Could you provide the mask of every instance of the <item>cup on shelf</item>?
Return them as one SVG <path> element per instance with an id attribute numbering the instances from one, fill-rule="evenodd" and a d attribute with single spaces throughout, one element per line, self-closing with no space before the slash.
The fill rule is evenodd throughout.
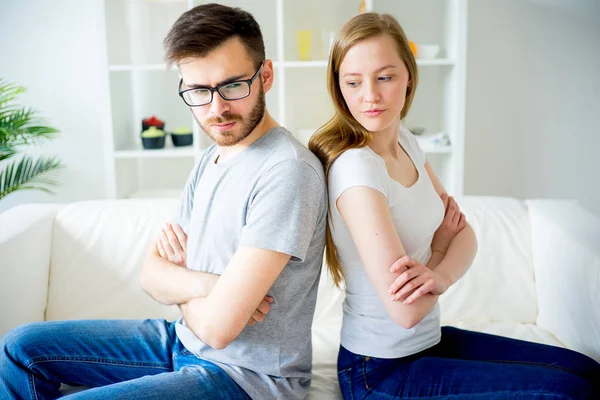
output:
<path id="1" fill-rule="evenodd" d="M 440 46 L 438 45 L 424 44 L 418 44 L 416 45 L 417 51 L 417 58 L 420 59 L 433 59 L 437 57 L 440 51 Z"/>
<path id="2" fill-rule="evenodd" d="M 313 59 L 312 36 L 312 31 L 308 30 L 296 30 L 296 36 L 298 52 L 298 59 L 302 61 L 308 61 Z"/>

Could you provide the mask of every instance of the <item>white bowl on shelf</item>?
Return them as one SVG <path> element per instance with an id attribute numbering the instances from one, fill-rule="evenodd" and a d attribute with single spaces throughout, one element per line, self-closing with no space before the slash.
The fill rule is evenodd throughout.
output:
<path id="1" fill-rule="evenodd" d="M 418 44 L 416 45 L 417 49 L 417 58 L 420 59 L 433 59 L 437 57 L 440 51 L 440 46 L 438 45 L 426 44 Z"/>

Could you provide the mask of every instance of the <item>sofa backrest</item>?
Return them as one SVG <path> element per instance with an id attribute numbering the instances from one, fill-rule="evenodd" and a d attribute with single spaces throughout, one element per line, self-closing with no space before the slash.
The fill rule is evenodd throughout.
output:
<path id="1" fill-rule="evenodd" d="M 175 319 L 178 314 L 177 308 L 160 305 L 142 291 L 138 282 L 141 266 L 147 250 L 164 222 L 172 215 L 177 205 L 177 199 L 153 200 L 105 200 L 71 203 L 62 208 L 55 218 L 49 282 L 49 291 L 46 315 L 47 320 L 102 318 L 160 318 Z"/>
<path id="2" fill-rule="evenodd" d="M 455 284 L 440 298 L 442 324 L 453 324 L 459 321 L 511 321 L 525 323 L 535 323 L 537 312 L 537 299 L 532 258 L 530 225 L 527 207 L 524 202 L 513 198 L 499 197 L 467 196 L 457 200 L 474 230 L 478 241 L 478 251 L 472 266 L 464 277 Z"/>
<path id="3" fill-rule="evenodd" d="M 108 200 L 74 203 L 64 206 L 56 216 L 54 227 L 46 319 L 129 318 L 178 318 L 178 309 L 158 304 L 140 289 L 138 279 L 142 262 L 148 248 L 159 230 L 176 209 L 177 199 L 153 200 Z M 476 233 L 479 243 L 478 254 L 470 271 L 441 298 L 442 322 L 501 320 L 530 323 L 535 323 L 537 310 L 527 209 L 522 201 L 508 198 L 466 197 L 458 200 Z M 340 326 L 343 294 L 333 286 L 325 270 L 321 281 L 314 327 L 315 331 L 331 332 L 331 326 Z M 323 338 L 334 342 L 340 338 Z"/>

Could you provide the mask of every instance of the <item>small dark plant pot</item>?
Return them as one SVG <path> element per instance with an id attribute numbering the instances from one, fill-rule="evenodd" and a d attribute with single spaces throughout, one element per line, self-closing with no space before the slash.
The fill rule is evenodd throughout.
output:
<path id="1" fill-rule="evenodd" d="M 162 137 L 158 137 L 146 138 L 142 137 L 142 142 L 144 149 L 160 149 L 164 147 L 165 143 L 165 136 L 160 136 Z"/>
<path id="2" fill-rule="evenodd" d="M 188 146 L 193 144 L 193 134 L 189 133 L 191 134 L 171 134 L 171 138 L 174 146 L 178 147 L 183 146 Z"/>

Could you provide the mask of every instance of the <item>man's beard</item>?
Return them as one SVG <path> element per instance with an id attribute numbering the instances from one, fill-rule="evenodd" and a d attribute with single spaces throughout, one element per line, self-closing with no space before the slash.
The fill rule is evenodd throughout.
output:
<path id="1" fill-rule="evenodd" d="M 223 113 L 221 116 L 207 119 L 204 124 L 197 120 L 197 121 L 207 135 L 219 146 L 232 146 L 244 140 L 254 130 L 265 114 L 266 107 L 265 94 L 262 89 L 261 85 L 257 102 L 253 107 L 247 118 L 243 118 L 241 115 L 228 112 Z M 232 122 L 237 122 L 233 130 L 218 132 L 211 132 L 210 127 L 211 124 L 226 124 Z"/>

